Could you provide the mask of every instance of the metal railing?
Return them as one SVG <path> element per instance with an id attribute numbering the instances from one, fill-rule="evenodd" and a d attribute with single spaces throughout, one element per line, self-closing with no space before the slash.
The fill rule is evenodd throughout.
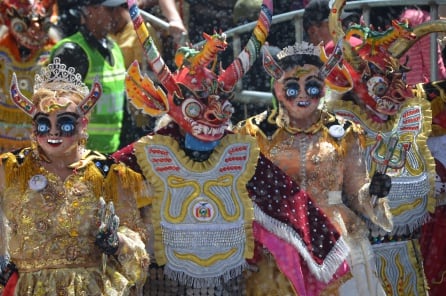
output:
<path id="1" fill-rule="evenodd" d="M 446 0 L 427 0 L 429 1 L 413 0 L 360 0 L 346 3 L 345 9 L 356 9 L 361 10 L 363 19 L 366 24 L 370 24 L 370 14 L 371 8 L 376 7 L 400 6 L 423 5 L 429 5 L 431 18 L 433 20 L 438 19 L 439 5 L 446 5 Z M 304 10 L 302 9 L 273 16 L 273 24 L 292 21 L 294 25 L 295 31 L 295 41 L 303 41 L 303 32 L 302 19 Z M 232 40 L 233 53 L 235 57 L 242 51 L 242 45 L 240 39 L 241 35 L 252 31 L 256 24 L 256 20 L 225 31 L 227 38 Z M 246 104 L 256 102 L 260 102 L 267 105 L 271 99 L 271 94 L 268 92 L 246 90 L 242 90 L 237 93 L 235 97 L 237 101 Z M 168 30 L 168 23 L 157 17 L 142 10 L 142 15 L 144 19 L 160 29 Z M 436 61 L 437 57 L 437 34 L 432 33 L 430 37 L 431 47 L 431 61 Z M 431 81 L 438 80 L 438 64 L 435 62 L 431 62 Z M 193 45 L 198 47 L 204 43 L 204 41 Z"/>

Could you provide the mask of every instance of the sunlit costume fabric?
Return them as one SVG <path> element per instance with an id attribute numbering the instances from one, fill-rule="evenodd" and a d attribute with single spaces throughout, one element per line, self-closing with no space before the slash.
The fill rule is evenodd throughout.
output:
<path id="1" fill-rule="evenodd" d="M 141 295 L 149 261 L 144 242 L 148 236 L 137 207 L 147 204 L 147 189 L 144 185 L 143 177 L 122 164 L 116 164 L 113 159 L 97 152 L 85 149 L 82 136 L 68 148 L 79 154 L 74 162 L 68 165 L 68 176 L 64 179 L 44 167 L 52 163 L 38 139 L 33 141 L 31 147 L 17 150 L 0 155 L 2 189 L 0 193 L 0 264 L 3 273 L 13 263 L 18 270 L 7 281 L 4 291 L 5 295 L 46 295 Z M 34 119 L 68 107 L 57 105 L 57 92 L 83 98 L 75 107 L 77 117 L 86 116 L 100 98 L 102 91 L 100 83 L 96 80 L 91 90 L 83 84 L 80 74 L 75 73 L 75 69 L 60 63 L 59 58 L 36 74 L 34 86 L 36 92 L 44 93 L 37 106 L 21 92 L 17 78 L 14 73 L 10 88 L 11 98 L 22 111 Z M 113 203 L 115 212 L 119 217 L 117 232 L 121 243 L 111 256 L 105 255 L 96 242 L 99 226 L 107 220 L 101 217 L 100 210 L 101 201 Z M 112 212 L 104 210 L 105 218 Z M 64 123 L 58 123 L 61 130 Z"/>
<path id="2" fill-rule="evenodd" d="M 19 271 L 19 278 L 16 288 L 16 295 L 58 295 L 62 294 L 109 295 L 129 295 L 131 286 L 137 284 L 141 288 L 144 283 L 146 271 L 141 267 L 146 259 L 145 246 L 136 230 L 144 234 L 138 212 L 128 210 L 136 207 L 129 207 L 135 200 L 132 194 L 130 200 L 124 200 L 117 192 L 117 184 L 121 178 L 125 181 L 121 183 L 127 190 L 136 192 L 142 181 L 139 175 L 127 169 L 122 165 L 115 165 L 103 155 L 92 152 L 85 156 L 86 165 L 78 170 L 64 181 L 40 167 L 29 148 L 12 153 L 6 153 L 1 156 L 2 164 L 9 173 L 6 177 L 8 185 L 1 195 L 1 207 L 10 228 L 8 241 L 11 261 L 15 263 Z M 109 257 L 106 274 L 102 272 L 101 250 L 95 246 L 94 241 L 98 226 L 98 196 L 103 196 L 114 201 L 116 210 L 121 220 L 119 231 L 121 237 L 129 243 L 130 248 L 121 250 L 118 257 Z M 33 190 L 30 184 L 34 179 L 43 177 L 49 181 L 47 187 L 41 191 Z"/>
<path id="3" fill-rule="evenodd" d="M 31 1 L 5 0 L 0 2 L 0 23 L 6 25 L 7 29 L 0 39 L 0 152 L 4 152 L 19 148 L 29 146 L 29 134 L 31 123 L 30 118 L 16 107 L 9 97 L 9 85 L 13 72 L 15 72 L 19 81 L 24 94 L 30 96 L 32 93 L 34 75 L 48 59 L 50 49 L 55 43 L 48 34 L 49 19 L 51 12 L 51 7 L 54 1 Z"/>
<path id="4" fill-rule="evenodd" d="M 392 227 L 392 218 L 385 198 L 380 200 L 374 209 L 370 202 L 371 197 L 368 191 L 369 182 L 363 158 L 365 140 L 362 130 L 358 126 L 322 110 L 319 120 L 306 129 L 300 129 L 283 119 L 290 112 L 274 97 L 273 112 L 260 114 L 238 124 L 235 128 L 237 132 L 254 136 L 259 144 L 261 152 L 288 175 L 300 184 L 302 189 L 308 192 L 316 201 L 341 233 L 349 246 L 350 253 L 347 259 L 351 272 L 351 278 L 346 278 L 334 283 L 327 289 L 323 291 L 323 295 L 386 295 L 378 278 L 375 267 L 373 250 L 368 240 L 368 229 L 361 216 L 369 217 L 382 231 L 390 231 Z M 258 275 L 254 274 L 249 280 L 250 295 L 260 295 L 265 291 L 269 294 L 286 295 L 290 286 L 282 282 L 273 287 L 266 279 L 272 275 L 278 278 L 283 278 L 265 256 L 259 272 L 264 265 L 270 265 L 270 269 Z M 276 55 L 286 63 L 286 58 L 296 55 L 311 58 L 315 55 L 319 58 L 319 48 L 304 42 L 286 48 Z M 308 276 L 305 280 L 309 290 L 316 284 Z M 276 72 L 286 71 L 277 64 Z M 301 67 L 296 65 L 292 69 Z"/>
<path id="5" fill-rule="evenodd" d="M 352 101 L 342 100 L 333 101 L 330 107 L 336 114 L 360 124 L 366 132 L 366 163 L 369 173 L 373 173 L 383 166 L 387 166 L 387 173 L 392 177 L 392 188 L 388 197 L 394 220 L 394 230 L 388 236 L 374 227 L 370 227 L 372 244 L 376 255 L 378 272 L 389 295 L 427 295 L 428 291 L 419 241 L 421 229 L 435 209 L 436 201 L 434 197 L 435 163 L 426 141 L 431 132 L 432 116 L 431 105 L 427 100 L 405 84 L 403 78 L 408 69 L 398 61 L 404 52 L 420 38 L 429 33 L 446 28 L 444 21 L 423 24 L 413 30 L 403 22 L 394 21 L 391 28 L 384 32 L 374 32 L 366 27 L 356 25 L 344 32 L 337 19 L 345 1 L 335 1 L 329 21 L 330 28 L 335 42 L 354 34 L 362 38 L 363 44 L 351 47 L 346 40 L 343 44 L 344 66 L 348 68 L 354 81 Z M 443 260 L 445 254 L 441 254 L 438 260 Z M 396 139 L 395 145 L 390 144 Z"/>
<path id="6" fill-rule="evenodd" d="M 113 154 L 115 158 L 142 172 L 154 191 L 149 226 L 153 228 L 154 245 L 149 245 L 149 252 L 154 254 L 145 291 L 147 295 L 183 294 L 204 295 L 246 295 L 243 273 L 249 268 L 247 260 L 253 258 L 256 244 L 267 246 L 276 257 L 283 252 L 292 252 L 296 265 L 287 274 L 300 294 L 307 294 L 302 283 L 307 274 L 297 266 L 303 266 L 322 282 L 327 283 L 336 275 L 341 277 L 348 274 L 348 268 L 343 264 L 349 250 L 339 233 L 328 220 L 326 216 L 306 193 L 293 181 L 261 154 L 255 141 L 251 136 L 235 135 L 228 131 L 233 110 L 229 100 L 236 82 L 240 80 L 256 59 L 268 33 L 272 15 L 272 1 L 264 1 L 256 28 L 244 50 L 231 65 L 217 74 L 208 67 L 218 52 L 226 48 L 225 36 L 216 33 L 207 37 L 207 42 L 200 52 L 187 48 L 180 49 L 176 61 L 179 68 L 174 74 L 167 68 L 143 25 L 134 1 L 129 1 L 130 13 L 154 73 L 167 92 L 156 87 L 151 79 L 142 76 L 136 64 L 129 68 L 126 83 L 127 94 L 133 105 L 148 114 L 161 116 L 167 114 L 171 117 L 166 123 L 160 124 L 155 132 Z"/>

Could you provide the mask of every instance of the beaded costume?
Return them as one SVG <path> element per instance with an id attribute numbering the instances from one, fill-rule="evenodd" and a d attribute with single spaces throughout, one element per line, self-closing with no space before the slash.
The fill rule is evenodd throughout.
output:
<path id="1" fill-rule="evenodd" d="M 115 164 L 113 159 L 97 152 L 84 149 L 85 141 L 84 129 L 88 126 L 87 116 L 102 94 L 102 86 L 96 79 L 91 90 L 82 82 L 82 76 L 71 67 L 67 67 L 56 58 L 54 62 L 43 68 L 36 74 L 32 99 L 27 98 L 20 90 L 16 74 L 12 76 L 10 91 L 11 98 L 18 108 L 33 119 L 32 134 L 34 138 L 31 147 L 0 154 L 0 277 L 4 295 L 141 295 L 149 261 L 144 243 L 148 236 L 137 207 L 149 204 L 147 189 L 141 175 L 120 164 Z"/>
<path id="2" fill-rule="evenodd" d="M 408 28 L 407 24 L 394 21 L 391 28 L 384 32 L 374 32 L 370 28 L 354 25 L 354 31 L 343 31 L 338 19 L 345 1 L 335 1 L 329 20 L 330 29 L 335 42 L 352 34 L 360 35 L 363 44 L 352 46 L 345 40 L 343 50 L 345 67 L 349 69 L 353 79 L 353 101 L 341 100 L 330 102 L 329 106 L 336 114 L 361 125 L 367 134 L 365 160 L 369 174 L 384 170 L 392 177 L 392 188 L 388 196 L 390 208 L 394 218 L 394 229 L 390 234 L 386 234 L 370 225 L 371 239 L 376 256 L 378 272 L 388 294 L 395 295 L 427 295 L 428 292 L 419 242 L 421 226 L 429 220 L 430 214 L 434 212 L 436 202 L 434 198 L 435 164 L 426 141 L 431 132 L 432 115 L 431 106 L 424 96 L 408 87 L 403 80 L 404 72 L 411 70 L 398 62 L 402 54 L 415 42 L 428 33 L 446 29 L 445 21 L 422 24 L 419 28 Z M 437 260 L 443 260 L 445 254 L 440 254 Z"/>
<path id="3" fill-rule="evenodd" d="M 124 189 L 141 194 L 141 176 L 120 165 L 116 165 L 102 154 L 90 152 L 80 161 L 84 165 L 77 169 L 65 181 L 42 168 L 29 148 L 1 155 L 2 164 L 7 172 L 6 179 L 6 188 L 1 193 L 1 206 L 9 227 L 9 254 L 19 271 L 19 279 L 16 286 L 16 295 L 63 295 L 72 293 L 90 295 L 128 295 L 131 286 L 135 285 L 141 288 L 144 283 L 146 272 L 143 268 L 148 259 L 145 250 L 145 246 L 138 233 L 145 235 L 144 227 L 139 219 L 139 213 L 128 210 L 136 208 L 134 196 L 129 194 L 133 199 L 124 199 L 120 196 L 116 185 L 121 177 Z M 119 231 L 121 237 L 129 243 L 129 248 L 123 248 L 118 257 L 109 257 L 105 274 L 102 270 L 101 252 L 94 244 L 94 234 L 97 230 L 99 195 L 114 201 L 116 211 L 122 221 Z"/>
<path id="4" fill-rule="evenodd" d="M 31 126 L 31 120 L 14 105 L 9 96 L 9 84 L 11 80 L 13 71 L 15 72 L 25 95 L 30 96 L 33 91 L 33 82 L 34 76 L 49 58 L 49 51 L 56 42 L 48 36 L 48 32 L 43 29 L 48 27 L 44 22 L 48 23 L 52 5 L 54 1 L 27 1 L 5 0 L 0 2 L 0 24 L 3 22 L 8 28 L 5 34 L 0 37 L 0 145 L 0 151 L 8 151 L 29 145 L 29 133 Z"/>
<path id="5" fill-rule="evenodd" d="M 199 51 L 188 48 L 180 49 L 176 60 L 179 69 L 173 74 L 164 63 L 145 27 L 134 1 L 129 1 L 130 13 L 140 40 L 144 46 L 149 63 L 163 89 L 155 86 L 154 82 L 146 76 L 142 76 L 136 63 L 129 68 L 126 80 L 127 95 L 135 107 L 152 116 L 169 115 L 168 124 L 160 124 L 156 131 L 113 154 L 116 159 L 143 173 L 153 190 L 153 202 L 151 206 L 149 227 L 153 229 L 154 244 L 149 246 L 149 253 L 154 253 L 145 290 L 146 295 L 186 294 L 195 295 L 246 295 L 243 273 L 248 270 L 248 259 L 254 258 L 255 246 L 268 246 L 273 254 L 279 258 L 285 247 L 293 257 L 296 264 L 304 267 L 325 285 L 335 275 L 342 277 L 348 274 L 348 267 L 343 265 L 348 250 L 342 237 L 311 198 L 294 182 L 260 153 L 256 142 L 249 136 L 235 135 L 228 131 L 233 108 L 229 101 L 235 85 L 249 69 L 259 54 L 260 47 L 266 41 L 272 16 L 272 1 L 265 0 L 255 29 L 247 45 L 229 67 L 219 70 L 218 74 L 208 67 L 217 57 L 217 53 L 225 49 L 225 35 L 217 33 L 207 38 L 219 38 L 212 44 L 219 44 L 213 51 L 206 45 Z M 299 293 L 304 294 L 306 289 L 301 283 L 306 274 L 301 268 L 292 268 L 287 275 Z"/>
<path id="6" fill-rule="evenodd" d="M 365 167 L 363 162 L 355 160 L 362 159 L 364 139 L 362 132 L 358 127 L 350 122 L 337 119 L 329 113 L 322 113 L 320 120 L 305 131 L 300 131 L 290 128 L 278 128 L 275 123 L 276 111 L 269 115 L 263 114 L 259 115 L 240 123 L 236 128 L 239 133 L 248 134 L 256 137 L 261 150 L 274 164 L 283 169 L 286 174 L 294 178 L 311 196 L 315 197 L 317 203 L 341 232 L 350 248 L 350 255 L 347 260 L 352 271 L 353 279 L 346 278 L 332 286 L 323 292 L 345 295 L 385 295 L 373 266 L 374 262 L 374 255 L 367 237 L 368 233 L 367 227 L 358 214 L 372 218 L 375 224 L 388 230 L 392 228 L 392 222 L 390 213 L 386 204 L 382 203 L 374 209 L 367 207 L 369 198 L 368 192 L 362 188 L 367 182 Z M 268 262 L 266 255 L 262 266 L 269 266 L 269 272 L 251 279 L 249 287 L 252 291 L 252 296 L 264 292 L 285 294 L 289 285 L 282 283 L 272 287 L 265 279 L 274 274 L 277 278 L 281 278 L 276 268 Z M 341 127 L 342 133 L 330 131 L 330 127 Z M 307 286 L 311 287 L 316 284 L 307 277 Z"/>

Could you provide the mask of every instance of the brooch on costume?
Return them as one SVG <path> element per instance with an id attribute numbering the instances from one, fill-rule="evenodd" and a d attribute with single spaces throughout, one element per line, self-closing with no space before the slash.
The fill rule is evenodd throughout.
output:
<path id="1" fill-rule="evenodd" d="M 37 174 L 39 175 L 35 175 L 32 177 L 31 178 L 28 183 L 29 184 L 29 188 L 34 191 L 40 191 L 44 189 L 45 189 L 48 184 L 48 182 L 47 178 L 43 175 Z"/>
<path id="2" fill-rule="evenodd" d="M 338 139 L 342 138 L 345 134 L 345 130 L 344 129 L 341 125 L 336 124 L 331 126 L 330 126 L 328 130 L 329 134 L 333 137 L 337 139 Z"/>

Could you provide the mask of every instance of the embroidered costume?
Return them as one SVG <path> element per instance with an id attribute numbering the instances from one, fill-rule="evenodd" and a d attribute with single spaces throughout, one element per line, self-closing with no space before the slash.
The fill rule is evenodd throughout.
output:
<path id="1" fill-rule="evenodd" d="M 147 189 L 142 176 L 122 164 L 116 164 L 113 159 L 95 151 L 85 150 L 85 133 L 88 123 L 87 116 L 101 96 L 102 89 L 99 82 L 95 81 L 90 91 L 74 68 L 63 65 L 57 58 L 35 76 L 33 99 L 28 99 L 20 90 L 17 78 L 14 72 L 10 88 L 10 95 L 17 107 L 32 118 L 32 146 L 0 155 L 0 277 L 4 286 L 3 295 L 113 295 L 142 295 L 142 288 L 145 281 L 149 259 L 145 250 L 146 230 L 137 207 L 147 205 Z"/>
<path id="2" fill-rule="evenodd" d="M 144 234 L 144 227 L 138 219 L 139 213 L 131 210 L 135 200 L 124 200 L 119 196 L 116 185 L 122 177 L 125 190 L 141 191 L 141 176 L 120 165 L 116 165 L 102 154 L 91 152 L 85 155 L 83 167 L 78 169 L 64 181 L 41 167 L 29 148 L 1 155 L 2 164 L 6 172 L 6 186 L 2 192 L 1 199 L 2 210 L 9 225 L 9 255 L 19 271 L 20 276 L 16 288 L 16 295 L 26 295 L 30 290 L 34 296 L 65 293 L 72 291 L 77 294 L 84 293 L 88 295 L 127 295 L 132 285 L 144 285 L 146 271 L 141 268 L 141 264 L 146 260 L 145 246 L 135 229 Z M 121 249 L 119 257 L 109 257 L 106 274 L 102 272 L 101 251 L 94 246 L 94 234 L 97 229 L 99 196 L 103 196 L 109 201 L 113 201 L 121 223 L 119 232 L 131 246 Z"/>
<path id="3" fill-rule="evenodd" d="M 380 229 L 385 232 L 392 229 L 392 219 L 387 202 L 387 198 L 380 198 L 374 207 L 371 202 L 372 198 L 369 192 L 370 181 L 363 160 L 363 146 L 365 142 L 363 131 L 359 126 L 318 108 L 319 102 L 323 96 L 323 80 L 330 65 L 322 66 L 321 55 L 322 47 L 302 42 L 285 48 L 274 57 L 270 56 L 264 66 L 267 72 L 273 74 L 273 109 L 270 113 L 265 112 L 241 122 L 235 128 L 236 132 L 254 136 L 259 144 L 261 152 L 288 175 L 300 184 L 301 188 L 310 194 L 342 234 L 350 249 L 350 253 L 347 259 L 351 272 L 351 278 L 345 278 L 324 290 L 322 294 L 349 295 L 385 295 L 374 265 L 374 254 L 368 239 L 368 229 L 362 217 L 367 217 Z M 286 272 L 282 268 L 278 270 L 265 255 L 260 266 L 260 274 L 252 273 L 248 286 L 252 295 L 268 294 L 289 295 L 289 284 L 282 282 L 274 286 L 265 280 L 269 277 L 282 278 L 280 274 Z M 308 275 L 304 282 L 313 295 L 322 295 L 316 290 L 317 284 Z M 263 266 L 269 266 L 266 271 L 262 273 Z"/>
<path id="4" fill-rule="evenodd" d="M 174 74 L 167 68 L 148 34 L 134 1 L 129 1 L 130 13 L 140 40 L 144 46 L 151 68 L 164 89 L 156 87 L 151 79 L 141 75 L 137 64 L 131 65 L 126 78 L 126 92 L 134 106 L 153 116 L 168 114 L 171 118 L 164 124 L 160 123 L 155 132 L 113 154 L 116 159 L 129 165 L 136 170 L 142 171 L 153 191 L 153 202 L 151 206 L 149 227 L 153 228 L 154 245 L 148 248 L 154 254 L 145 291 L 147 295 L 175 294 L 214 295 L 242 295 L 246 294 L 243 273 L 248 267 L 247 260 L 253 258 L 256 244 L 270 246 L 272 254 L 279 257 L 285 248 L 292 253 L 295 263 L 303 266 L 323 283 L 329 282 L 334 275 L 343 276 L 349 271 L 343 264 L 348 251 L 344 241 L 325 215 L 307 194 L 295 183 L 261 154 L 253 137 L 233 134 L 228 130 L 233 109 L 229 100 L 236 82 L 240 80 L 256 59 L 269 31 L 272 14 L 272 1 L 265 0 L 254 32 L 243 51 L 230 66 L 216 74 L 210 66 L 218 52 L 225 49 L 225 35 L 215 33 L 207 38 L 217 38 L 198 51 L 187 48 L 180 49 L 176 61 L 179 68 Z M 305 287 L 300 284 L 306 275 L 304 270 L 295 267 L 288 274 L 296 289 L 305 294 Z"/>

